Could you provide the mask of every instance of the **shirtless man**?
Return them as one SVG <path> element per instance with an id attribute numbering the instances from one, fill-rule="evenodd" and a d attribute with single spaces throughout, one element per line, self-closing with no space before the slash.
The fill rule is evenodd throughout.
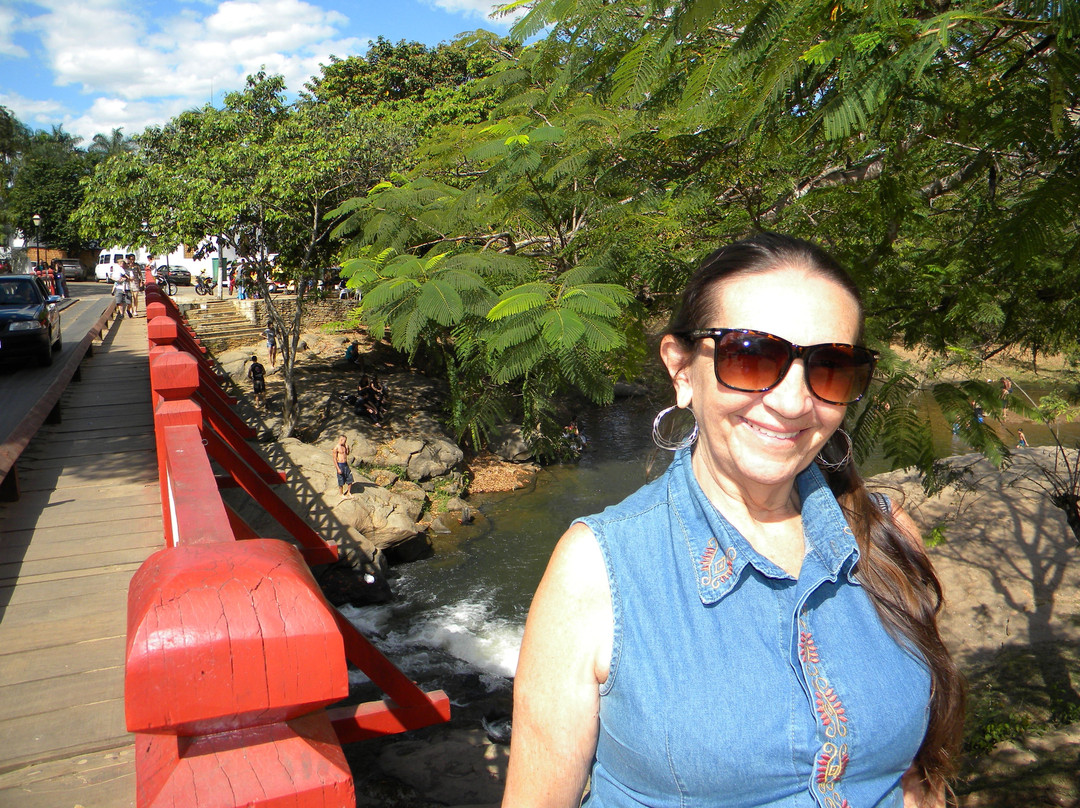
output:
<path id="1" fill-rule="evenodd" d="M 337 483 L 341 488 L 342 495 L 347 498 L 351 498 L 351 486 L 354 481 L 348 461 L 349 453 L 349 449 L 346 436 L 342 435 L 332 450 L 332 455 L 335 465 L 337 473 Z"/>

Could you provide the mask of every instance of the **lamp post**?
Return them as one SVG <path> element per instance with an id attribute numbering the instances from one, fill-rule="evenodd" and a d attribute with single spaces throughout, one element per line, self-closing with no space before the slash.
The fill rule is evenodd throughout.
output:
<path id="1" fill-rule="evenodd" d="M 35 227 L 35 243 L 36 253 L 35 270 L 37 270 L 40 265 L 40 226 L 42 222 L 42 218 L 40 214 L 35 214 L 31 217 Z"/>

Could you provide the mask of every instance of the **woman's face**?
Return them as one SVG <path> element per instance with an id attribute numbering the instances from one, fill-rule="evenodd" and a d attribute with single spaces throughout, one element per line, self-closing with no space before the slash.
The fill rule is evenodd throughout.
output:
<path id="1" fill-rule="evenodd" d="M 843 419 L 847 406 L 828 404 L 812 396 L 805 382 L 804 361 L 796 359 L 781 382 L 770 391 L 754 393 L 731 390 L 717 382 L 713 368 L 714 340 L 707 338 L 695 342 L 689 357 L 674 338 L 665 337 L 660 349 L 675 386 L 679 406 L 691 408 L 699 426 L 699 438 L 694 457 L 695 470 L 707 492 L 711 480 L 728 492 L 757 499 L 788 491 L 796 475 L 810 464 Z M 857 303 L 847 291 L 832 281 L 791 266 L 761 274 L 738 276 L 714 287 L 713 316 L 702 328 L 724 327 L 765 331 L 802 346 L 836 342 L 854 343 L 859 326 Z"/>

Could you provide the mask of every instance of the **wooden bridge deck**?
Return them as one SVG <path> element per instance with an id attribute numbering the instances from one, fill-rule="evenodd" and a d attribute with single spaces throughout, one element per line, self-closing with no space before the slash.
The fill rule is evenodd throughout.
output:
<path id="1" fill-rule="evenodd" d="M 150 394 L 145 319 L 120 320 L 83 366 L 81 381 L 73 381 L 61 400 L 62 422 L 42 426 L 18 462 L 22 496 L 18 502 L 0 505 L 0 807 L 98 806 L 105 808 L 135 805 L 133 737 L 125 731 L 123 689 L 127 585 L 136 568 L 163 543 Z"/>

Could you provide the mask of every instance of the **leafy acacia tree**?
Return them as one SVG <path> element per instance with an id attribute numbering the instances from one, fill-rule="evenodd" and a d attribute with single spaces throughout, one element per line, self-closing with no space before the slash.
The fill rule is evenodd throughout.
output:
<path id="1" fill-rule="evenodd" d="M 404 339 L 412 352 L 420 342 L 439 358 L 451 380 L 453 427 L 479 447 L 492 427 L 511 416 L 525 423 L 538 450 L 555 455 L 562 426 L 554 405 L 566 395 L 580 395 L 598 403 L 612 400 L 613 378 L 632 369 L 637 353 L 626 349 L 635 324 L 634 299 L 621 280 L 621 269 L 606 240 L 593 237 L 600 228 L 631 220 L 633 207 L 620 203 L 626 188 L 606 170 L 612 158 L 605 141 L 620 121 L 582 96 L 561 115 L 542 116 L 523 110 L 496 123 L 460 128 L 454 149 L 440 148 L 437 142 L 422 152 L 423 170 L 441 178 L 386 181 L 342 208 L 350 215 L 342 227 L 369 256 L 385 256 L 388 249 L 403 254 L 386 269 L 426 266 L 432 255 L 454 268 L 453 282 L 440 285 L 438 273 L 412 279 L 415 295 L 402 297 L 407 283 L 378 273 L 378 258 L 347 265 L 366 292 L 362 312 L 373 324 L 389 326 L 393 340 Z M 475 304 L 489 307 L 480 313 L 456 301 L 464 277 L 470 291 L 483 290 Z M 412 316 L 438 324 L 436 329 L 415 328 Z M 571 131 L 559 126 L 564 117 L 576 123 Z M 467 261 L 471 273 L 460 272 L 458 261 Z M 511 264 L 518 271 L 511 275 L 499 274 Z"/>

